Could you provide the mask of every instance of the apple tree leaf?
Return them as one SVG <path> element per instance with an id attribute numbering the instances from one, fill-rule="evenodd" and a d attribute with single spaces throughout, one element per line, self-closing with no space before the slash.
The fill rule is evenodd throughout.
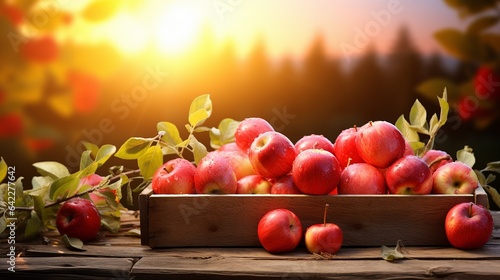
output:
<path id="1" fill-rule="evenodd" d="M 411 108 L 409 117 L 409 121 L 412 126 L 421 127 L 425 127 L 427 117 L 427 113 L 425 109 L 418 99 L 416 99 L 412 107 Z"/>
<path id="2" fill-rule="evenodd" d="M 191 136 L 189 140 L 190 140 L 189 144 L 192 148 L 194 159 L 195 163 L 197 164 L 202 158 L 206 156 L 208 152 L 206 147 L 197 139 L 193 136 Z"/>
<path id="3" fill-rule="evenodd" d="M 40 188 L 47 187 L 55 180 L 47 176 L 34 176 L 32 179 L 32 184 L 33 190 L 36 190 Z"/>
<path id="4" fill-rule="evenodd" d="M 116 153 L 115 156 L 122 159 L 137 159 L 141 157 L 146 152 L 153 142 L 152 139 L 145 138 L 139 137 L 132 137 L 125 141 Z"/>
<path id="5" fill-rule="evenodd" d="M 98 151 L 95 157 L 95 162 L 99 165 L 97 166 L 101 166 L 116 152 L 116 148 L 114 145 L 106 144 L 102 146 L 101 146 Z"/>
<path id="6" fill-rule="evenodd" d="M 194 127 L 201 125 L 211 116 L 212 112 L 212 104 L 210 95 L 206 94 L 198 97 L 193 100 L 190 106 L 188 119 L 191 126 Z"/>
<path id="7" fill-rule="evenodd" d="M 475 156 L 474 156 L 472 148 L 465 146 L 464 149 L 457 151 L 457 161 L 459 161 L 466 164 L 467 165 L 472 168 L 475 163 Z"/>
<path id="8" fill-rule="evenodd" d="M 36 211 L 32 210 L 34 211 L 31 211 L 31 216 L 28 220 L 25 230 L 24 237 L 27 239 L 31 239 L 35 237 L 39 232 L 40 231 L 42 226 L 42 222 L 39 217 Z"/>
<path id="9" fill-rule="evenodd" d="M 7 174 L 8 167 L 6 163 L 3 158 L 0 157 L 0 182 L 2 182 L 5 178 Z"/>
<path id="10" fill-rule="evenodd" d="M 3 216 L 0 216 L 0 233 L 2 233 L 7 227 L 7 221 L 5 215 L 1 215 Z"/>
<path id="11" fill-rule="evenodd" d="M 80 161 L 80 170 L 82 170 L 84 169 L 94 162 L 94 161 L 91 157 L 92 151 L 90 150 L 86 150 L 81 154 Z"/>
<path id="12" fill-rule="evenodd" d="M 496 189 L 488 185 L 483 185 L 484 190 L 486 191 L 493 202 L 499 207 L 500 207 L 500 195 Z"/>
<path id="13" fill-rule="evenodd" d="M 60 163 L 53 161 L 47 161 L 43 162 L 37 162 L 32 165 L 36 168 L 37 172 L 43 176 L 48 176 L 55 180 L 64 177 L 68 176 L 70 174 L 67 168 L 67 167 Z"/>
<path id="14" fill-rule="evenodd" d="M 447 94 L 448 96 L 448 91 L 446 87 L 443 92 L 443 97 L 438 97 L 438 101 L 440 106 L 440 109 L 439 124 L 441 128 L 447 121 L 449 110 L 449 106 L 448 99 Z"/>
<path id="15" fill-rule="evenodd" d="M 495 161 L 497 162 L 493 162 L 487 163 L 487 164 L 486 168 L 481 171 L 488 171 L 498 173 L 500 174 L 500 161 Z"/>
<path id="16" fill-rule="evenodd" d="M 91 155 L 95 158 L 99 150 L 99 147 L 95 144 L 90 142 L 84 141 L 82 141 L 82 143 L 86 149 L 91 151 Z"/>
<path id="17" fill-rule="evenodd" d="M 62 238 L 62 242 L 65 244 L 68 249 L 80 251 L 86 251 L 85 247 L 84 249 L 84 244 L 80 239 L 72 237 L 68 237 L 65 233 Z"/>
<path id="18" fill-rule="evenodd" d="M 211 148 L 215 149 L 219 149 L 222 145 L 229 143 L 234 142 L 234 134 L 238 125 L 240 122 L 230 118 L 224 118 L 219 124 L 218 128 L 212 128 L 209 132 Z"/>
<path id="19" fill-rule="evenodd" d="M 148 148 L 138 159 L 138 164 L 140 171 L 141 175 L 143 176 L 145 180 L 149 180 L 160 166 L 163 164 L 163 155 L 161 147 L 156 145 Z"/>
<path id="20" fill-rule="evenodd" d="M 401 251 L 402 242 L 399 239 L 395 248 L 390 248 L 386 246 L 381 246 L 381 256 L 384 260 L 392 262 L 396 260 L 405 258 L 405 257 Z"/>
<path id="21" fill-rule="evenodd" d="M 78 174 L 74 174 L 69 176 L 68 176 L 55 180 L 51 185 L 49 191 L 49 197 L 53 200 L 62 199 L 60 198 L 65 198 L 71 193 L 73 193 L 77 191 L 79 184 L 80 178 L 76 175 Z"/>
<path id="22" fill-rule="evenodd" d="M 157 125 L 157 130 L 160 134 L 160 132 L 164 132 L 163 137 L 162 135 L 161 139 L 166 145 L 162 145 L 164 154 L 176 154 L 177 152 L 176 146 L 182 142 L 178 128 L 172 123 L 168 122 L 159 122 Z"/>
<path id="23" fill-rule="evenodd" d="M 125 231 L 125 236 L 135 237 L 139 237 L 141 236 L 141 232 L 140 229 L 136 228 L 134 229 L 132 229 L 126 232 Z"/>
<path id="24" fill-rule="evenodd" d="M 416 142 L 420 141 L 420 139 L 417 131 L 414 130 L 411 126 L 409 122 L 405 119 L 404 115 L 401 115 L 396 122 L 395 125 L 402 134 L 406 141 L 410 142 Z"/>

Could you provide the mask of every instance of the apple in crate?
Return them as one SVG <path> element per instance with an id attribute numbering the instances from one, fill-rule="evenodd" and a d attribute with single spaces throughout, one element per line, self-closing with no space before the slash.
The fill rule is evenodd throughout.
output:
<path id="1" fill-rule="evenodd" d="M 390 166 L 385 173 L 386 181 L 388 189 L 391 194 L 428 194 L 432 192 L 433 182 L 431 171 L 427 165 L 420 157 L 409 155 L 410 156 L 405 156 L 399 159 Z"/>
<path id="2" fill-rule="evenodd" d="M 256 137 L 265 132 L 274 131 L 274 129 L 271 124 L 264 119 L 256 117 L 246 118 L 239 123 L 235 131 L 234 136 L 235 142 L 238 147 L 243 151 L 247 151 Z"/>
<path id="3" fill-rule="evenodd" d="M 454 162 L 448 163 L 438 168 L 433 174 L 433 187 L 432 192 L 438 194 L 472 194 L 479 184 L 478 178 L 476 174 L 473 169 L 464 163 L 456 161 Z"/>
<path id="4" fill-rule="evenodd" d="M 332 153 L 334 152 L 334 145 L 329 139 L 322 135 L 318 135 L 313 134 L 304 136 L 295 143 L 295 147 L 296 151 L 297 154 L 305 150 L 310 149 L 322 149 L 328 151 Z"/>
<path id="5" fill-rule="evenodd" d="M 314 224 L 308 227 L 305 234 L 305 243 L 306 247 L 310 253 L 325 253 L 334 254 L 338 252 L 342 245 L 343 241 L 343 233 L 341 229 L 337 224 L 331 223 L 327 223 L 326 221 L 328 206 L 330 205 L 326 204 L 324 214 L 324 219 L 322 224 Z"/>
<path id="6" fill-rule="evenodd" d="M 270 194 L 271 188 L 271 183 L 265 178 L 257 174 L 249 175 L 242 178 L 237 181 L 237 189 L 236 194 Z"/>
<path id="7" fill-rule="evenodd" d="M 247 154 L 238 149 L 233 151 L 214 151 L 214 155 L 218 152 L 224 156 L 228 157 L 233 167 L 233 169 L 238 180 L 246 176 L 251 175 L 257 174 L 253 167 Z"/>
<path id="8" fill-rule="evenodd" d="M 339 162 L 333 154 L 327 151 L 318 149 L 308 149 L 298 154 L 294 162 L 293 163 L 292 174 L 295 184 L 300 191 L 305 194 L 324 195 L 331 193 L 338 185 L 340 178 L 340 174 L 341 170 Z"/>
<path id="9" fill-rule="evenodd" d="M 367 163 L 353 163 L 355 164 L 350 164 L 341 172 L 340 181 L 338 187 L 338 194 L 386 194 L 387 190 L 385 178 L 381 171 L 377 168 Z"/>
<path id="10" fill-rule="evenodd" d="M 96 207 L 92 201 L 81 197 L 76 197 L 70 199 L 62 204 L 57 213 L 56 218 L 56 227 L 61 235 L 65 234 L 69 237 L 77 238 L 84 242 L 92 240 L 96 238 L 101 226 L 101 217 Z"/>
<path id="11" fill-rule="evenodd" d="M 356 145 L 356 140 L 358 136 L 358 127 L 353 127 L 344 130 L 338 135 L 334 143 L 334 150 L 333 154 L 335 155 L 339 162 L 342 168 L 344 168 L 350 163 L 360 163 L 364 161 L 359 154 Z"/>
<path id="12" fill-rule="evenodd" d="M 432 173 L 440 167 L 448 163 L 454 162 L 452 158 L 447 152 L 440 150 L 431 149 L 426 152 L 422 157 L 422 158 L 428 165 Z"/>
<path id="13" fill-rule="evenodd" d="M 155 194 L 192 194 L 196 193 L 194 178 L 196 171 L 196 166 L 187 160 L 182 158 L 176 158 L 165 162 L 154 174 L 151 183 L 152 189 Z"/>
<path id="14" fill-rule="evenodd" d="M 302 193 L 296 186 L 293 180 L 293 178 L 291 174 L 287 174 L 274 180 L 271 187 L 271 194 L 302 194 Z"/>
<path id="15" fill-rule="evenodd" d="M 267 178 L 276 178 L 289 173 L 292 169 L 292 165 L 295 159 L 296 155 L 294 144 L 284 135 L 278 132 L 273 131 L 269 131 L 261 134 L 253 141 L 248 154 L 250 161 L 255 171 L 259 174 Z"/>
<path id="16" fill-rule="evenodd" d="M 385 168 L 389 166 L 404 155 L 406 147 L 406 142 L 400 131 L 391 123 L 384 121 L 373 121 L 362 127 L 356 140 L 356 147 L 359 154 L 363 161 L 373 165 L 378 168 Z"/>
<path id="17" fill-rule="evenodd" d="M 480 205 L 477 205 L 471 202 L 463 202 L 452 207 L 447 214 L 445 220 L 445 230 L 447 238 L 451 245 L 460 249 L 478 249 L 485 245 L 489 240 L 493 232 L 494 224 L 491 213 L 486 209 Z"/>
<path id="18" fill-rule="evenodd" d="M 264 249 L 271 253 L 285 253 L 294 250 L 298 245 L 302 237 L 302 225 L 299 219 L 292 211 L 282 208 L 275 209 L 268 212 L 260 219 L 257 230 L 258 238 Z"/>
<path id="19" fill-rule="evenodd" d="M 237 187 L 237 177 L 234 168 L 234 166 L 230 159 L 225 152 L 216 151 L 212 151 L 200 160 L 195 173 L 194 180 L 196 192 L 200 194 L 232 194 L 236 193 Z"/>

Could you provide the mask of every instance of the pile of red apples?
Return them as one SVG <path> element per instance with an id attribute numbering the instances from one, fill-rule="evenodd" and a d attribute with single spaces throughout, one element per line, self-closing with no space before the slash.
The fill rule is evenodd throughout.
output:
<path id="1" fill-rule="evenodd" d="M 295 194 L 322 195 L 347 194 L 471 194 L 478 186 L 478 179 L 472 168 L 462 162 L 454 161 L 446 152 L 438 150 L 430 150 L 421 157 L 416 156 L 400 131 L 391 123 L 384 121 L 374 121 L 361 126 L 343 130 L 333 142 L 321 135 L 306 135 L 295 143 L 281 133 L 276 131 L 267 121 L 261 118 L 247 118 L 239 123 L 234 135 L 235 143 L 225 144 L 220 149 L 210 152 L 196 165 L 183 158 L 169 160 L 157 170 L 152 179 L 152 189 L 155 194 Z"/>

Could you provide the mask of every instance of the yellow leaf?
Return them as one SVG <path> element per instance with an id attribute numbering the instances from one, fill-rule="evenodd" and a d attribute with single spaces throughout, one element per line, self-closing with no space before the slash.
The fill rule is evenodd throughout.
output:
<path id="1" fill-rule="evenodd" d="M 108 19 L 112 16 L 118 11 L 120 7 L 121 1 L 113 0 L 95 0 L 86 7 L 83 12 L 82 16 L 88 21 L 92 22 L 96 22 L 103 21 Z"/>

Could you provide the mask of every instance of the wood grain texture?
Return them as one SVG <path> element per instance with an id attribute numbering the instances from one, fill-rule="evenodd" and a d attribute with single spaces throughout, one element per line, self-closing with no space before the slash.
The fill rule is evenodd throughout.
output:
<path id="1" fill-rule="evenodd" d="M 349 195 L 323 196 L 295 195 L 153 195 L 149 189 L 142 194 L 141 202 L 147 199 L 147 208 L 141 206 L 141 229 L 147 228 L 143 233 L 143 244 L 153 248 L 162 247 L 184 247 L 259 246 L 256 229 L 260 218 L 271 209 L 286 208 L 294 212 L 301 220 L 304 230 L 312 224 L 321 223 L 324 206 L 327 202 L 330 206 L 328 221 L 339 225 L 344 233 L 344 246 L 379 246 L 385 244 L 393 244 L 400 239 L 407 245 L 417 245 L 432 246 L 449 244 L 444 233 L 444 219 L 449 209 L 460 202 L 484 202 L 484 190 L 480 188 L 476 196 L 472 195 Z"/>

